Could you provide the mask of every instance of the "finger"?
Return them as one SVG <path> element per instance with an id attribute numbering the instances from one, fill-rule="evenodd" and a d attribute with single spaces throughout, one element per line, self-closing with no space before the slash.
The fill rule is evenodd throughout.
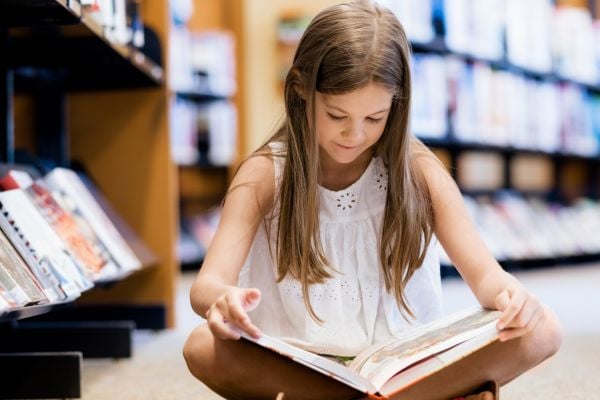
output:
<path id="1" fill-rule="evenodd" d="M 261 291 L 255 288 L 250 288 L 252 289 L 247 289 L 244 294 L 243 305 L 244 310 L 249 311 L 251 311 L 257 307 L 260 301 L 261 295 Z"/>
<path id="2" fill-rule="evenodd" d="M 525 298 L 526 299 L 521 309 L 518 313 L 509 324 L 504 327 L 515 328 L 526 327 L 530 322 L 534 316 L 541 308 L 538 299 L 531 295 Z"/>
<path id="3" fill-rule="evenodd" d="M 214 336 L 222 340 L 230 340 L 228 339 L 237 340 L 240 338 L 240 333 L 229 324 L 220 312 L 216 306 L 213 306 L 210 313 L 207 313 L 207 320 L 208 326 Z"/>
<path id="4" fill-rule="evenodd" d="M 242 306 L 242 301 L 238 297 L 234 296 L 227 296 L 228 313 L 231 319 L 229 322 L 234 324 L 242 330 L 252 336 L 256 338 L 260 337 L 261 333 L 260 331 L 251 321 L 245 310 L 244 310 Z"/>
<path id="5" fill-rule="evenodd" d="M 508 341 L 524 335 L 528 332 L 527 331 L 526 328 L 508 328 L 499 333 L 499 340 L 502 342 Z"/>
<path id="6" fill-rule="evenodd" d="M 507 306 L 504 310 L 498 322 L 498 328 L 503 329 L 510 324 L 510 323 L 520 311 L 522 308 L 525 300 L 525 296 L 521 291 L 516 291 L 510 295 L 510 300 Z"/>

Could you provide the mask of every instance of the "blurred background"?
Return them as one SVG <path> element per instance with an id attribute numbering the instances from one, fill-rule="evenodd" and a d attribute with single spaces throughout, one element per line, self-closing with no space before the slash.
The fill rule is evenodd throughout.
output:
<path id="1" fill-rule="evenodd" d="M 598 6 L 594 1 L 432 0 L 425 1 L 393 0 L 379 2 L 393 11 L 403 23 L 412 44 L 413 89 L 411 131 L 429 145 L 453 175 L 461 189 L 471 213 L 493 254 L 509 269 L 600 260 L 600 209 L 597 202 L 600 191 L 600 44 L 600 25 L 595 19 Z M 304 29 L 317 12 L 335 1 L 262 1 L 258 7 L 256 2 L 171 0 L 173 20 L 169 39 L 170 83 L 172 94 L 170 115 L 172 154 L 179 170 L 181 216 L 179 253 L 184 268 L 197 268 L 219 219 L 218 207 L 236 166 L 271 134 L 283 115 L 282 84 Z M 452 274 L 452 268 L 444 268 L 444 274 Z"/>
<path id="2" fill-rule="evenodd" d="M 282 84 L 304 29 L 316 14 L 335 0 L 0 0 L 0 162 L 10 169 L 19 164 L 45 171 L 56 165 L 85 171 L 123 220 L 155 256 L 149 268 L 82 294 L 72 309 L 87 305 L 102 305 L 102 319 L 132 321 L 124 338 L 133 354 L 92 357 L 84 349 L 82 369 L 76 364 L 67 387 L 81 389 L 82 399 L 219 399 L 188 374 L 180 351 L 191 330 L 203 321 L 189 309 L 189 290 L 219 222 L 222 201 L 238 165 L 273 133 L 283 117 Z M 565 328 L 565 341 L 559 354 L 501 390 L 504 399 L 597 399 L 600 388 L 600 234 L 600 0 L 381 0 L 402 22 L 412 45 L 412 92 L 411 131 L 433 150 L 455 179 L 481 235 L 503 267 L 514 274 L 557 313 Z M 473 304 L 475 300 L 442 250 L 443 291 L 448 312 Z M 17 366 L 1 357 L 16 350 L 17 336 L 5 336 L 29 314 L 0 312 L 0 365 L 11 371 Z M 35 332 L 19 351 L 30 351 L 43 335 Z M 92 338 L 91 350 L 107 342 L 107 325 L 101 336 Z M 35 363 L 26 360 L 21 366 L 30 378 L 47 374 L 31 372 Z M 59 319 L 53 303 L 39 313 Z M 79 333 L 68 344 L 64 349 L 79 351 Z M 90 308 L 73 318 L 88 322 Z M 53 398 L 77 397 L 63 392 Z"/>

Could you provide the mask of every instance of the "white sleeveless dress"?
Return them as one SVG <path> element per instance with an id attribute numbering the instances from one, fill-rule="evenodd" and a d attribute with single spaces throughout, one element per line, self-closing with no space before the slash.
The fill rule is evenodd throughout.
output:
<path id="1" fill-rule="evenodd" d="M 406 287 L 406 297 L 416 318 L 407 321 L 400 312 L 393 294 L 386 291 L 379 261 L 377 244 L 384 212 L 387 183 L 387 171 L 381 159 L 374 157 L 361 177 L 344 190 L 331 191 L 319 186 L 320 202 L 320 232 L 323 249 L 328 260 L 340 273 L 333 272 L 333 277 L 322 284 L 310 285 L 309 290 L 311 304 L 317 314 L 324 322 L 320 324 L 312 319 L 306 310 L 300 282 L 288 276 L 280 283 L 276 283 L 276 268 L 269 251 L 269 243 L 263 223 L 259 228 L 239 279 L 240 287 L 254 287 L 261 290 L 262 298 L 258 307 L 249 314 L 251 319 L 263 332 L 317 353 L 341 356 L 354 356 L 367 346 L 402 332 L 409 326 L 427 322 L 442 315 L 441 287 L 438 242 L 433 238 L 422 266 L 416 271 Z M 279 186 L 284 159 L 280 157 L 274 157 L 276 191 Z M 276 222 L 272 222 L 271 235 L 276 235 Z M 279 144 L 271 144 L 272 150 L 276 146 L 280 148 Z M 272 210 L 278 210 L 277 203 Z"/>

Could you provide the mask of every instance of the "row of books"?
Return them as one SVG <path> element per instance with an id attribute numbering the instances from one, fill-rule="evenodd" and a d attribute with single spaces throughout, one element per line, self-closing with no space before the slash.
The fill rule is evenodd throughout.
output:
<path id="1" fill-rule="evenodd" d="M 234 38 L 231 32 L 217 31 L 191 32 L 185 25 L 173 25 L 169 37 L 169 67 L 170 73 L 169 78 L 170 86 L 173 91 L 202 93 L 222 97 L 232 97 L 236 91 Z"/>
<path id="2" fill-rule="evenodd" d="M 578 85 L 529 79 L 518 73 L 494 69 L 486 63 L 469 63 L 454 56 L 423 55 L 417 54 L 413 56 L 413 86 L 412 129 L 418 136 L 430 138 L 446 138 L 450 130 L 456 140 L 467 142 L 482 143 L 528 149 L 584 155 L 596 155 L 600 150 L 600 95 L 589 91 Z"/>
<path id="3" fill-rule="evenodd" d="M 600 229 L 600 204 L 596 201 L 582 199 L 569 206 L 560 205 L 533 198 L 527 199 L 515 194 L 506 193 L 494 199 L 483 197 L 476 198 L 465 196 L 466 205 L 484 241 L 496 259 L 501 261 L 506 260 L 544 259 L 558 257 L 565 257 L 589 254 L 600 254 L 600 238 L 597 234 Z M 442 251 L 442 263 L 451 264 L 446 254 Z"/>
<path id="4" fill-rule="evenodd" d="M 575 256 L 587 254 L 600 254 L 600 238 L 597 234 L 600 230 L 600 202 L 582 199 L 569 206 L 547 202 L 538 198 L 526 198 L 507 191 L 493 199 L 488 196 L 473 197 L 465 195 L 464 198 L 467 209 L 477 227 L 478 231 L 495 258 L 501 261 L 507 261 Z M 198 264 L 198 260 L 202 259 L 216 231 L 220 216 L 220 208 L 215 208 L 208 213 L 186 218 L 182 223 L 179 245 L 179 257 L 182 262 Z M 441 264 L 452 265 L 442 248 L 441 255 Z"/>
<path id="5" fill-rule="evenodd" d="M 172 156 L 177 165 L 195 165 L 228 166 L 234 161 L 237 151 L 237 110 L 234 104 L 227 100 L 223 100 L 201 103 L 190 102 L 174 95 L 171 100 L 170 136 L 171 140 Z"/>
<path id="6" fill-rule="evenodd" d="M 92 19 L 96 24 L 102 28 L 103 36 L 111 42 L 126 45 L 130 44 L 136 47 L 143 47 L 145 42 L 143 24 L 141 17 L 141 0 L 79 0 L 82 8 L 82 12 L 84 16 Z"/>
<path id="7" fill-rule="evenodd" d="M 42 178 L 23 170 L 7 168 L 6 173 L 0 180 L 0 278 L 0 316 L 13 310 L 36 305 L 60 303 L 71 301 L 98 284 L 118 280 L 142 268 L 153 256 L 136 240 L 129 241 L 132 237 L 131 231 L 124 227 L 106 201 L 91 182 L 70 169 L 56 168 Z"/>
<path id="8" fill-rule="evenodd" d="M 590 84 L 600 84 L 600 50 L 597 45 L 600 34 L 600 25 L 594 22 L 588 9 L 554 5 L 552 0 L 405 0 L 378 0 L 384 5 L 393 10 L 405 27 L 408 36 L 413 42 L 427 43 L 442 35 L 446 45 L 451 51 L 489 60 L 506 60 L 515 65 L 534 71 L 545 73 L 554 72 L 563 77 Z"/>

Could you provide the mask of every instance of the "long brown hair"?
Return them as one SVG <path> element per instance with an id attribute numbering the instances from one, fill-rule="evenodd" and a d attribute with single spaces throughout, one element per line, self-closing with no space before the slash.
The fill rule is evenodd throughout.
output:
<path id="1" fill-rule="evenodd" d="M 286 78 L 284 92 L 286 117 L 279 129 L 267 142 L 284 142 L 285 160 L 277 202 L 279 206 L 275 249 L 279 282 L 288 274 L 301 282 L 305 303 L 310 314 L 315 320 L 320 321 L 310 303 L 308 291 L 309 284 L 320 283 L 331 277 L 332 270 L 324 253 L 319 234 L 319 197 L 318 192 L 319 150 L 314 129 L 315 93 L 336 94 L 348 93 L 372 82 L 390 89 L 393 94 L 392 104 L 383 135 L 373 149 L 374 155 L 380 156 L 388 169 L 388 186 L 385 212 L 379 242 L 379 257 L 387 291 L 392 290 L 403 314 L 413 316 L 404 293 L 405 287 L 417 268 L 423 263 L 433 230 L 433 214 L 429 193 L 423 177 L 416 163 L 416 157 L 428 152 L 423 145 L 409 134 L 411 80 L 409 66 L 410 48 L 403 28 L 392 12 L 369 1 L 356 1 L 326 8 L 313 19 L 301 39 L 291 68 Z M 267 146 L 254 154 L 269 154 Z"/>

